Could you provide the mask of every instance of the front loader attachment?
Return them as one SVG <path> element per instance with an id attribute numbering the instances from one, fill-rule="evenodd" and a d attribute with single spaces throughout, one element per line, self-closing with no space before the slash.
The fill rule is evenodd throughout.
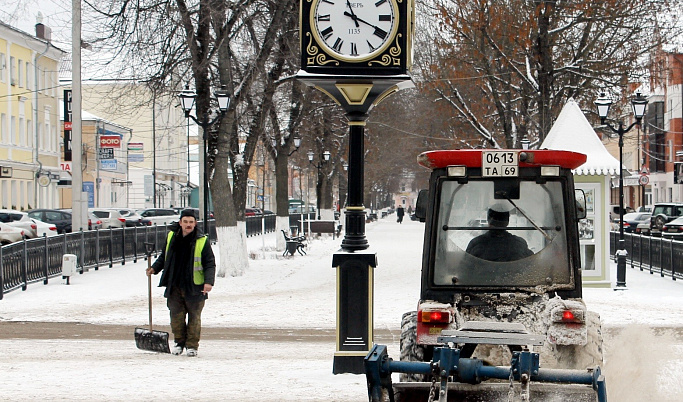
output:
<path id="1" fill-rule="evenodd" d="M 521 400 L 522 390 L 520 384 L 515 384 L 511 391 L 509 383 L 483 383 L 475 385 L 456 383 L 448 383 L 447 401 L 468 402 L 506 402 Z M 595 392 L 590 386 L 573 384 L 531 383 L 529 389 L 529 401 L 566 402 L 593 402 L 598 400 Z M 431 384 L 426 382 L 403 382 L 393 384 L 394 402 L 427 402 L 430 394 Z M 512 392 L 516 399 L 509 399 Z M 439 400 L 437 395 L 435 401 Z"/>
<path id="2" fill-rule="evenodd" d="M 467 358 L 460 358 L 460 349 L 447 347 L 435 348 L 433 361 L 429 362 L 397 362 L 388 357 L 386 345 L 375 345 L 365 359 L 365 368 L 370 402 L 397 401 L 498 401 L 526 400 L 531 401 L 607 401 L 605 380 L 599 368 L 584 371 L 574 370 L 540 369 L 538 354 L 527 351 L 514 352 L 510 367 L 492 366 L 485 366 L 482 360 Z M 432 383 L 403 383 L 392 385 L 391 376 L 393 372 L 420 374 L 431 374 L 433 379 Z M 507 381 L 481 384 L 485 380 L 497 380 Z"/>

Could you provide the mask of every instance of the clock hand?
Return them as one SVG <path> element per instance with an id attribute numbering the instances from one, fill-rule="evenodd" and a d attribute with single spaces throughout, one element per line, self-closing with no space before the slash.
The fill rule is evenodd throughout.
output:
<path id="1" fill-rule="evenodd" d="M 358 27 L 358 21 L 359 21 L 372 27 L 376 29 L 378 29 L 380 28 L 360 18 L 355 15 L 349 14 L 349 13 L 345 11 L 344 14 L 353 18 L 357 25 Z"/>
<path id="2" fill-rule="evenodd" d="M 351 6 L 350 1 L 351 0 L 347 0 L 346 2 L 351 14 L 348 14 L 346 11 L 344 14 L 351 17 L 353 20 L 357 28 L 359 27 L 359 24 L 357 20 L 357 17 L 354 12 Z"/>

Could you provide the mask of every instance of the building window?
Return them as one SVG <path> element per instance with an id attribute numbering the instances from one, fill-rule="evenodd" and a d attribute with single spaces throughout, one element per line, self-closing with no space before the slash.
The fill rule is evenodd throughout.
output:
<path id="1" fill-rule="evenodd" d="M 16 129 L 16 118 L 15 116 L 11 116 L 10 123 L 10 144 L 14 144 L 15 145 L 17 144 Z"/>
<path id="2" fill-rule="evenodd" d="M 653 102 L 647 109 L 647 126 L 649 142 L 648 146 L 649 152 L 649 168 L 652 173 L 665 171 L 666 148 L 664 126 L 664 102 Z"/>
<path id="3" fill-rule="evenodd" d="M 21 100 L 19 101 L 18 114 L 19 119 L 18 120 L 18 140 L 17 145 L 22 146 L 26 146 L 27 142 L 25 132 L 25 101 L 23 96 L 20 96 Z"/>
<path id="4" fill-rule="evenodd" d="M 10 72 L 10 81 L 11 85 L 16 85 L 16 75 L 15 58 L 12 56 L 10 56 L 10 64 L 9 68 Z"/>
<path id="5" fill-rule="evenodd" d="M 29 118 L 27 121 L 26 127 L 27 137 L 27 144 L 29 147 L 33 147 L 33 131 L 32 122 Z"/>
<path id="6" fill-rule="evenodd" d="M 23 68 L 24 62 L 20 59 L 18 59 L 17 68 L 18 84 L 19 88 L 24 86 L 24 72 Z"/>
<path id="7" fill-rule="evenodd" d="M 31 65 L 28 61 L 26 64 L 26 88 L 28 89 L 32 89 L 32 84 Z"/>
<path id="8" fill-rule="evenodd" d="M 1 115 L 0 113 L 0 142 L 3 143 L 8 143 L 9 141 L 8 131 L 7 126 L 7 121 L 6 114 L 2 113 Z"/>
<path id="9" fill-rule="evenodd" d="M 8 180 L 2 180 L 2 187 L 1 185 L 2 193 L 1 191 L 2 199 L 2 208 L 5 209 L 9 208 L 10 204 L 9 203 L 9 197 Z"/>
<path id="10" fill-rule="evenodd" d="M 27 145 L 25 131 L 25 120 L 23 116 L 20 116 L 19 119 L 19 127 L 18 125 L 19 131 L 19 140 L 18 145 L 22 146 L 26 146 Z"/>
<path id="11" fill-rule="evenodd" d="M 6 82 L 7 78 L 7 63 L 6 56 L 4 53 L 0 53 L 0 82 Z"/>
<path id="12" fill-rule="evenodd" d="M 50 122 L 51 122 L 50 116 L 51 108 L 47 105 L 44 110 L 44 114 L 45 128 L 43 131 L 43 137 L 41 143 L 42 148 L 46 150 L 53 150 L 52 143 L 52 138 L 49 137 L 52 131 Z"/>

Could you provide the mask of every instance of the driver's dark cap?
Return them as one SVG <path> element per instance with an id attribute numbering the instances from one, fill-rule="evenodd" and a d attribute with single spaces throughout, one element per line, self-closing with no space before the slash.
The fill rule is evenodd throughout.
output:
<path id="1" fill-rule="evenodd" d="M 488 210 L 487 219 L 490 226 L 504 227 L 508 225 L 509 221 L 510 213 L 506 211 L 502 212 L 489 208 Z"/>

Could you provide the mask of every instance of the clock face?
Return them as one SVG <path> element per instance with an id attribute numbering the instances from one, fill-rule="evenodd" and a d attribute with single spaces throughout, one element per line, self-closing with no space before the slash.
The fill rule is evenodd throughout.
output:
<path id="1" fill-rule="evenodd" d="M 394 0 L 313 0 L 310 17 L 312 30 L 317 37 L 317 41 L 325 51 L 339 59 L 351 62 L 361 62 L 372 58 L 383 52 L 390 44 L 396 32 L 398 25 L 398 8 Z"/>

